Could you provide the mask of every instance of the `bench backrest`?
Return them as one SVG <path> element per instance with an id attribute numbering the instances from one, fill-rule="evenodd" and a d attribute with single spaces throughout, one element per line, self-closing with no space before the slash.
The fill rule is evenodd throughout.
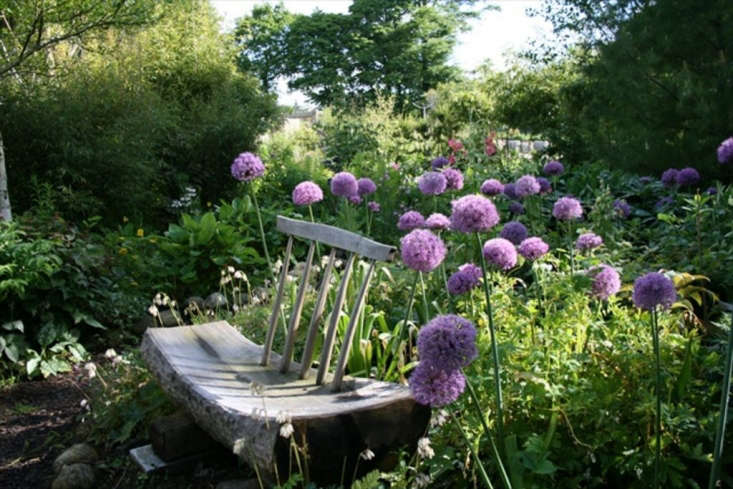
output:
<path id="1" fill-rule="evenodd" d="M 340 390 L 357 323 L 377 261 L 391 261 L 396 251 L 394 247 L 376 242 L 355 233 L 332 226 L 277 216 L 277 230 L 289 235 L 269 323 L 261 361 L 262 365 L 268 365 L 278 321 L 281 312 L 294 238 L 302 238 L 309 242 L 306 260 L 288 323 L 287 334 L 279 368 L 282 373 L 288 372 L 292 361 L 295 339 L 301 317 L 317 242 L 331 248 L 308 329 L 299 375 L 304 380 L 308 375 L 314 354 L 314 348 L 320 320 L 324 312 L 337 250 L 344 250 L 348 256 L 331 314 L 320 356 L 319 365 L 315 381 L 318 385 L 322 384 L 329 368 L 339 318 L 344 304 L 354 262 L 359 255 L 369 260 L 369 267 L 360 285 L 345 333 L 331 385 L 333 390 Z"/>

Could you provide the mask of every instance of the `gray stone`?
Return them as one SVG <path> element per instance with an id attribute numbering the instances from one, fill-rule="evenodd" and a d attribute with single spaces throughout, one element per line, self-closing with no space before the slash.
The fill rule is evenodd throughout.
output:
<path id="1" fill-rule="evenodd" d="M 258 489 L 260 488 L 257 478 L 247 479 L 233 480 L 223 481 L 217 484 L 216 489 Z"/>
<path id="2" fill-rule="evenodd" d="M 78 464 L 94 464 L 98 459 L 98 455 L 95 449 L 89 445 L 84 443 L 78 443 L 67 449 L 58 456 L 53 463 L 54 472 L 58 474 L 65 465 Z"/>
<path id="3" fill-rule="evenodd" d="M 222 294 L 218 292 L 214 292 L 207 297 L 204 303 L 206 309 L 216 310 L 218 308 L 227 308 L 227 301 L 226 297 Z"/>
<path id="4" fill-rule="evenodd" d="M 90 489 L 94 487 L 95 477 L 94 470 L 90 465 L 83 463 L 74 463 L 76 464 L 64 465 L 59 474 L 53 482 L 52 489 Z"/>
<path id="5" fill-rule="evenodd" d="M 509 150 L 513 150 L 515 151 L 519 150 L 520 146 L 520 141 L 518 140 L 508 140 L 507 142 L 507 146 Z"/>
<path id="6" fill-rule="evenodd" d="M 147 328 L 157 327 L 161 327 L 161 321 L 163 327 L 171 327 L 179 325 L 179 320 L 184 321 L 180 313 L 173 314 L 172 310 L 160 310 L 158 318 L 156 318 L 148 313 L 147 313 L 130 328 L 137 334 L 143 334 Z"/>
<path id="7" fill-rule="evenodd" d="M 205 302 L 203 298 L 198 296 L 193 296 L 186 299 L 183 304 L 183 312 L 189 315 L 196 314 L 203 314 L 205 307 Z"/>

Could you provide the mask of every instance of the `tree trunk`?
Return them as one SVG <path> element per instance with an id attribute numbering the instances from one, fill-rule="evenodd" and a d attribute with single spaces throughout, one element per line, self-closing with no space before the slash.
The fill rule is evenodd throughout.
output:
<path id="1" fill-rule="evenodd" d="M 7 173 L 5 163 L 2 134 L 0 131 L 0 220 L 11 221 L 12 217 L 11 207 L 8 190 L 8 184 Z"/>

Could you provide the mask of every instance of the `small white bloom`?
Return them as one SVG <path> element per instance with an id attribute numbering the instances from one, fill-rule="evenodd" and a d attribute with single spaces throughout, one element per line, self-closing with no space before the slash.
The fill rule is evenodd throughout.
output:
<path id="1" fill-rule="evenodd" d="M 221 276 L 224 277 L 226 274 L 226 270 L 222 270 L 221 272 Z"/>
<path id="2" fill-rule="evenodd" d="M 90 410 L 89 404 L 87 399 L 82 399 L 80 403 L 80 406 L 86 410 Z"/>
<path id="3" fill-rule="evenodd" d="M 368 448 L 365 449 L 365 450 L 360 453 L 359 457 L 364 460 L 372 460 L 375 456 L 374 452 L 372 451 Z"/>
<path id="4" fill-rule="evenodd" d="M 418 440 L 417 447 L 418 452 L 420 456 L 426 459 L 431 459 L 435 453 L 431 446 L 429 438 L 423 437 Z"/>
<path id="5" fill-rule="evenodd" d="M 177 302 L 174 300 L 170 301 L 170 304 L 169 304 L 171 308 L 176 308 L 177 306 Z"/>
<path id="6" fill-rule="evenodd" d="M 283 424 L 289 422 L 290 422 L 291 418 L 290 418 L 289 414 L 283 411 L 281 411 L 277 414 L 276 418 L 276 422 L 279 424 Z"/>
<path id="7" fill-rule="evenodd" d="M 443 409 L 441 409 L 431 418 L 430 423 L 432 427 L 439 427 L 444 425 L 448 420 L 449 415 L 447 411 Z"/>
<path id="8" fill-rule="evenodd" d="M 239 311 L 239 306 L 236 304 L 235 303 L 232 307 L 233 312 L 235 312 L 235 313 Z"/>
<path id="9" fill-rule="evenodd" d="M 148 309 L 148 311 L 152 316 L 157 317 L 159 316 L 159 312 L 158 308 L 154 305 L 151 305 Z"/>
<path id="10" fill-rule="evenodd" d="M 164 306 L 168 306 L 170 302 L 170 297 L 165 294 L 163 294 L 162 305 Z"/>
<path id="11" fill-rule="evenodd" d="M 110 348 L 111 349 L 107 349 L 104 354 L 105 358 L 112 360 L 113 359 L 119 355 L 117 353 L 114 349 Z"/>
<path id="12" fill-rule="evenodd" d="M 224 276 L 224 277 L 220 279 L 220 285 L 225 285 L 232 281 L 230 276 Z"/>
<path id="13" fill-rule="evenodd" d="M 231 266 L 228 266 L 227 268 L 227 272 L 230 274 L 235 274 L 235 268 Z"/>
<path id="14" fill-rule="evenodd" d="M 416 475 L 415 479 L 416 487 L 418 488 L 422 488 L 429 487 L 431 480 L 430 475 L 420 473 Z"/>
<path id="15" fill-rule="evenodd" d="M 294 432 L 294 428 L 292 424 L 293 423 L 288 422 L 286 423 L 281 425 L 280 430 L 279 432 L 281 437 L 286 438 L 290 438 Z"/>
<path id="16" fill-rule="evenodd" d="M 162 297 L 160 293 L 157 293 L 154 298 L 154 301 L 153 301 L 155 305 L 162 305 Z"/>
<path id="17" fill-rule="evenodd" d="M 246 276 L 243 271 L 237 270 L 234 274 L 234 278 L 239 280 L 243 280 L 247 277 Z"/>
<path id="18" fill-rule="evenodd" d="M 85 369 L 90 379 L 96 377 L 97 369 L 96 365 L 92 362 L 89 362 L 84 365 L 84 369 Z"/>

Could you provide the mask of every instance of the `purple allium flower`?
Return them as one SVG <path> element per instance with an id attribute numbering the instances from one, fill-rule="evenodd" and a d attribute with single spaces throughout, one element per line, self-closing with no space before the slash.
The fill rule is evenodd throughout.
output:
<path id="1" fill-rule="evenodd" d="M 504 225 L 500 234 L 502 238 L 506 239 L 516 245 L 519 245 L 523 240 L 527 238 L 528 234 L 527 228 L 519 221 L 510 221 Z"/>
<path id="2" fill-rule="evenodd" d="M 425 222 L 428 228 L 432 229 L 441 230 L 448 229 L 450 226 L 450 219 L 444 215 L 440 213 L 433 213 L 427 218 Z"/>
<path id="3" fill-rule="evenodd" d="M 620 290 L 621 284 L 620 278 L 618 272 L 613 268 L 607 265 L 603 264 L 592 268 L 589 273 L 593 278 L 593 280 L 591 288 L 592 294 L 602 300 L 607 300 L 610 296 L 615 294 Z"/>
<path id="4" fill-rule="evenodd" d="M 481 193 L 491 196 L 497 195 L 503 192 L 505 186 L 501 182 L 495 179 L 486 179 L 482 184 L 480 188 Z"/>
<path id="5" fill-rule="evenodd" d="M 603 239 L 599 236 L 593 233 L 584 233 L 579 236 L 576 242 L 576 249 L 581 250 L 590 250 L 599 247 L 603 244 Z"/>
<path id="6" fill-rule="evenodd" d="M 321 188 L 315 183 L 311 181 L 305 181 L 297 184 L 292 193 L 292 199 L 294 204 L 300 206 L 309 205 L 321 201 L 323 198 L 323 193 Z"/>
<path id="7" fill-rule="evenodd" d="M 413 269 L 424 272 L 430 272 L 442 262 L 446 253 L 446 247 L 441 239 L 429 230 L 415 229 L 401 239 L 401 255 L 404 262 L 407 266 Z"/>
<path id="8" fill-rule="evenodd" d="M 704 192 L 708 195 L 716 195 L 718 192 L 717 187 L 710 187 Z"/>
<path id="9" fill-rule="evenodd" d="M 406 231 L 410 231 L 417 228 L 421 228 L 425 226 L 425 220 L 423 215 L 416 211 L 407 211 L 399 217 L 397 226 L 399 230 Z"/>
<path id="10" fill-rule="evenodd" d="M 637 307 L 647 310 L 651 310 L 660 305 L 665 309 L 670 307 L 676 301 L 677 297 L 675 286 L 672 280 L 660 273 L 652 272 L 638 278 L 634 281 L 632 299 Z"/>
<path id="11" fill-rule="evenodd" d="M 449 371 L 465 367 L 477 356 L 476 337 L 476 330 L 473 323 L 459 316 L 450 314 L 437 316 L 421 328 L 418 334 L 417 345 L 420 360 L 440 369 Z"/>
<path id="12" fill-rule="evenodd" d="M 232 176 L 239 181 L 250 181 L 264 174 L 265 168 L 260 158 L 250 152 L 245 152 L 238 155 L 233 162 L 230 168 Z"/>
<path id="13" fill-rule="evenodd" d="M 367 205 L 368 209 L 375 213 L 376 213 L 380 212 L 381 208 L 380 204 L 375 201 L 371 201 L 367 203 Z"/>
<path id="14" fill-rule="evenodd" d="M 499 222 L 499 215 L 493 203 L 488 199 L 484 197 L 476 195 L 468 195 L 452 201 L 451 228 L 462 233 L 483 232 L 487 231 Z"/>
<path id="15" fill-rule="evenodd" d="M 451 275 L 447 281 L 447 288 L 449 293 L 453 295 L 457 295 L 465 293 L 477 286 L 482 275 L 481 269 L 475 265 L 470 263 L 466 263 L 460 267 L 456 272 Z"/>
<path id="16" fill-rule="evenodd" d="M 358 205 L 362 203 L 362 199 L 359 195 L 355 194 L 347 197 L 348 200 L 351 204 Z"/>
<path id="17" fill-rule="evenodd" d="M 654 181 L 654 178 L 650 176 L 644 176 L 639 178 L 639 183 L 640 183 L 644 185 L 648 184 Z"/>
<path id="18" fill-rule="evenodd" d="M 443 156 L 439 156 L 431 161 L 431 166 L 433 170 L 436 170 L 444 167 L 450 164 L 449 159 Z"/>
<path id="19" fill-rule="evenodd" d="M 495 238 L 487 241 L 483 247 L 483 254 L 489 264 L 495 266 L 501 270 L 505 271 L 510 269 L 516 265 L 517 259 L 517 252 L 515 246 L 509 241 L 503 238 Z"/>
<path id="20" fill-rule="evenodd" d="M 676 183 L 681 187 L 689 186 L 693 186 L 697 184 L 700 180 L 700 176 L 699 172 L 695 168 L 688 167 L 679 171 L 676 177 Z"/>
<path id="21" fill-rule="evenodd" d="M 516 195 L 521 198 L 531 195 L 539 194 L 540 190 L 540 185 L 536 178 L 530 175 L 524 175 L 517 180 L 515 187 Z"/>
<path id="22" fill-rule="evenodd" d="M 358 189 L 357 192 L 359 196 L 369 195 L 375 192 L 377 187 L 373 180 L 369 178 L 366 177 L 357 179 L 357 185 Z"/>
<path id="23" fill-rule="evenodd" d="M 655 203 L 655 210 L 661 210 L 667 207 L 672 205 L 674 203 L 674 199 L 671 197 L 667 196 L 660 199 Z"/>
<path id="24" fill-rule="evenodd" d="M 463 176 L 461 172 L 454 168 L 447 168 L 442 171 L 447 183 L 446 188 L 448 190 L 458 190 L 462 189 L 464 184 L 463 180 Z"/>
<path id="25" fill-rule="evenodd" d="M 549 180 L 543 177 L 537 177 L 536 179 L 540 186 L 540 190 L 539 193 L 542 194 L 548 193 L 552 191 L 552 189 L 551 184 Z"/>
<path id="26" fill-rule="evenodd" d="M 437 195 L 441 194 L 446 190 L 447 184 L 446 178 L 442 173 L 430 171 L 432 172 L 427 172 L 421 176 L 418 182 L 419 191 L 426 195 Z"/>
<path id="27" fill-rule="evenodd" d="M 505 184 L 503 189 L 503 193 L 506 197 L 510 199 L 515 200 L 519 197 L 518 196 L 516 192 L 516 185 L 513 183 L 509 183 Z"/>
<path id="28" fill-rule="evenodd" d="M 509 204 L 508 208 L 509 212 L 514 215 L 520 215 L 525 213 L 525 209 L 523 205 L 519 202 L 515 201 L 513 201 Z"/>
<path id="29" fill-rule="evenodd" d="M 556 201 L 553 207 L 553 215 L 556 219 L 563 220 L 579 219 L 583 215 L 583 210 L 580 201 L 571 197 L 562 197 Z"/>
<path id="30" fill-rule="evenodd" d="M 535 260 L 546 254 L 549 250 L 549 245 L 540 238 L 538 237 L 529 237 L 521 242 L 518 248 L 518 252 L 527 260 Z"/>
<path id="31" fill-rule="evenodd" d="M 717 156 L 719 163 L 723 164 L 733 162 L 733 137 L 730 137 L 722 142 L 717 149 Z"/>
<path id="32" fill-rule="evenodd" d="M 629 204 L 625 200 L 621 199 L 616 199 L 613 204 L 614 212 L 619 216 L 625 218 L 629 217 L 631 212 L 631 208 Z"/>
<path id="33" fill-rule="evenodd" d="M 451 403 L 457 399 L 465 388 L 465 379 L 460 370 L 445 371 L 434 366 L 427 362 L 420 362 L 411 375 L 409 379 L 409 386 L 415 400 L 421 404 L 433 407 L 440 407 Z"/>
<path id="34" fill-rule="evenodd" d="M 679 170 L 672 168 L 666 170 L 662 173 L 661 180 L 663 184 L 667 187 L 671 187 L 677 183 L 676 179 L 679 172 Z"/>
<path id="35" fill-rule="evenodd" d="M 547 175 L 553 176 L 562 174 L 564 171 L 564 167 L 562 163 L 558 161 L 554 160 L 544 165 L 543 172 Z"/>
<path id="36" fill-rule="evenodd" d="M 348 172 L 339 172 L 332 177 L 330 185 L 332 193 L 337 196 L 346 197 L 358 194 L 358 184 L 354 175 Z"/>

